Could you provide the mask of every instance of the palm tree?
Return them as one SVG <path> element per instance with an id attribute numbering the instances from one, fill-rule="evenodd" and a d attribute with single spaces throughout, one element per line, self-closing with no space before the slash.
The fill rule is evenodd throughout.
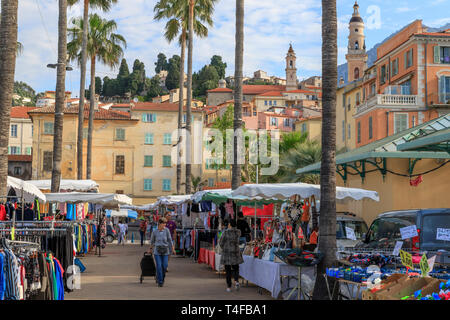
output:
<path id="1" fill-rule="evenodd" d="M 169 19 L 165 28 L 165 37 L 170 43 L 180 34 L 179 42 L 181 47 L 180 62 L 180 82 L 179 86 L 180 90 L 179 99 L 178 121 L 177 162 L 177 194 L 181 193 L 181 143 L 182 118 L 183 114 L 184 94 L 184 78 L 185 52 L 187 36 L 186 32 L 188 28 L 189 14 L 189 4 L 184 0 L 160 0 L 154 7 L 155 16 L 154 20 Z M 202 23 L 206 23 L 210 26 L 213 26 L 212 15 L 213 6 L 203 6 L 198 1 L 194 8 L 194 31 L 197 36 L 205 38 L 208 34 L 208 28 Z M 218 0 L 212 0 L 213 3 Z"/>
<path id="2" fill-rule="evenodd" d="M 58 54 L 57 75 L 55 99 L 54 128 L 53 137 L 53 159 L 51 185 L 51 192 L 59 192 L 61 176 L 62 141 L 63 127 L 63 113 L 65 102 L 65 81 L 67 57 L 67 0 L 59 0 L 59 10 L 58 33 Z"/>
<path id="3" fill-rule="evenodd" d="M 91 75 L 89 121 L 88 134 L 87 159 L 87 165 L 86 178 L 90 180 L 91 176 L 92 148 L 92 139 L 93 123 L 95 103 L 95 68 L 97 59 L 101 62 L 113 68 L 119 65 L 120 60 L 123 55 L 123 47 L 126 48 L 126 41 L 122 35 L 114 33 L 117 28 L 117 23 L 113 20 L 109 20 L 103 19 L 95 13 L 89 17 L 87 53 L 91 60 Z M 72 21 L 73 27 L 69 29 L 69 34 L 72 40 L 68 45 L 69 56 L 71 60 L 77 60 L 80 64 L 81 60 L 81 54 L 82 37 L 84 25 L 84 20 L 81 18 L 74 18 Z"/>
<path id="4" fill-rule="evenodd" d="M 23 48 L 24 48 L 22 43 L 18 41 L 17 42 L 17 50 L 16 55 L 18 56 L 22 54 L 23 50 Z M 0 24 L 1 22 L 1 16 L 0 18 Z"/>
<path id="5" fill-rule="evenodd" d="M 192 174 L 191 178 L 193 190 L 192 192 L 194 193 L 198 191 L 201 191 L 201 188 L 206 185 L 207 185 L 208 181 L 206 180 L 202 181 L 202 177 L 200 176 L 196 177 L 193 175 Z M 185 183 L 180 184 L 183 185 L 185 185 Z"/>
<path id="6" fill-rule="evenodd" d="M 0 195 L 6 195 L 7 191 L 8 161 L 9 127 L 10 129 L 10 113 L 12 101 L 17 48 L 17 40 L 18 26 L 17 22 L 18 10 L 18 0 L 1 0 L 1 7 L 0 36 L 0 123 Z"/>
<path id="7" fill-rule="evenodd" d="M 87 50 L 88 25 L 86 24 L 83 29 L 82 44 L 81 52 L 80 71 L 80 94 L 78 118 L 77 152 L 77 179 L 80 180 L 82 179 L 83 166 L 83 135 L 84 113 L 85 84 L 86 72 Z M 85 21 L 88 20 L 89 12 L 89 6 L 94 9 L 97 8 L 102 10 L 105 12 L 110 10 L 112 4 L 117 2 L 117 0 L 83 0 L 84 4 L 83 20 Z M 81 1 L 82 0 L 68 0 L 68 4 L 71 6 Z"/>
<path id="8" fill-rule="evenodd" d="M 320 184 L 320 177 L 316 174 L 297 175 L 296 170 L 315 163 L 321 161 L 321 148 L 318 141 L 312 140 L 314 141 L 306 141 L 295 145 L 295 147 L 280 155 L 280 170 L 277 176 L 277 180 L 284 183 L 301 182 L 316 184 Z"/>
<path id="9" fill-rule="evenodd" d="M 327 299 L 327 289 L 323 275 L 327 267 L 331 267 L 336 259 L 336 174 L 336 107 L 337 73 L 337 27 L 336 0 L 322 0 L 322 74 L 323 80 L 322 113 L 323 117 L 322 128 L 322 154 L 320 183 L 321 187 L 319 233 L 320 231 L 319 251 L 324 254 L 324 258 L 317 268 L 317 275 L 313 295 L 313 299 L 320 300 Z M 334 283 L 330 285 L 333 287 Z"/>
<path id="10" fill-rule="evenodd" d="M 235 98 L 234 107 L 234 142 L 233 146 L 234 150 L 234 157 L 232 167 L 232 189 L 235 189 L 239 187 L 241 183 L 241 168 L 238 162 L 239 154 L 237 140 L 240 135 L 236 135 L 236 131 L 240 132 L 242 129 L 242 108 L 243 92 L 242 88 L 243 76 L 243 63 L 244 41 L 244 0 L 236 0 L 236 19 L 235 50 L 235 81 L 234 100 Z"/>

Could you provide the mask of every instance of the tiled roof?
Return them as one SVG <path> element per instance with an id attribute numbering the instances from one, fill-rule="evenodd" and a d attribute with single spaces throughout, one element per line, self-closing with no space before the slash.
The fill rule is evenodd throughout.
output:
<path id="1" fill-rule="evenodd" d="M 118 108 L 131 107 L 131 104 L 129 103 L 124 103 L 120 104 L 114 104 L 110 107 L 113 108 Z"/>
<path id="2" fill-rule="evenodd" d="M 30 155 L 8 155 L 8 161 L 21 162 L 32 162 L 32 156 Z"/>
<path id="3" fill-rule="evenodd" d="M 18 106 L 14 107 L 11 107 L 11 118 L 16 118 L 29 119 L 28 112 L 32 110 L 36 109 L 36 107 Z"/>
<path id="4" fill-rule="evenodd" d="M 322 115 L 316 115 L 318 116 L 313 116 L 305 118 L 302 118 L 304 117 L 298 119 L 299 122 L 310 120 L 321 119 L 322 117 Z"/>
<path id="5" fill-rule="evenodd" d="M 286 88 L 286 86 L 280 85 L 243 85 L 243 94 L 250 95 L 258 95 L 266 92 L 275 91 L 284 91 Z"/>
<path id="6" fill-rule="evenodd" d="M 136 102 L 132 108 L 132 111 L 163 111 L 174 112 L 178 112 L 179 103 L 164 103 L 142 102 L 138 102 L 137 104 Z M 201 108 L 196 108 L 192 107 L 191 110 L 193 112 L 202 112 Z M 186 111 L 186 106 L 184 106 L 182 110 Z"/>
<path id="7" fill-rule="evenodd" d="M 126 112 L 118 111 L 113 111 L 104 109 L 100 107 L 99 109 L 95 111 L 94 116 L 94 120 L 132 120 L 130 114 Z M 35 109 L 29 112 L 29 114 L 51 113 L 55 113 L 55 106 L 48 106 L 41 108 Z M 72 106 L 68 108 L 64 108 L 64 114 L 78 114 L 78 106 Z M 86 120 L 89 116 L 89 105 L 85 103 L 84 112 L 84 117 Z"/>
<path id="8" fill-rule="evenodd" d="M 300 93 L 311 94 L 316 95 L 317 93 L 317 92 L 305 90 L 299 89 L 295 90 L 286 91 L 286 93 Z"/>
<path id="9" fill-rule="evenodd" d="M 266 92 L 258 95 L 259 96 L 267 96 L 271 97 L 276 96 L 283 96 L 281 91 L 268 91 L 270 92 Z"/>

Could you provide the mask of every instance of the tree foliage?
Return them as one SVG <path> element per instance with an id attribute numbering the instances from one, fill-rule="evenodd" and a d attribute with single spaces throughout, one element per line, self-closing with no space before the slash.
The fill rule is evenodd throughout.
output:
<path id="1" fill-rule="evenodd" d="M 163 70 L 168 70 L 169 65 L 167 61 L 166 55 L 163 53 L 159 53 L 157 57 L 157 62 L 155 62 L 155 70 L 156 74 L 158 74 Z"/>
<path id="2" fill-rule="evenodd" d="M 219 78 L 220 79 L 224 79 L 225 77 L 226 72 L 227 64 L 222 61 L 222 57 L 217 55 L 215 55 L 211 58 L 211 62 L 210 65 L 216 68 Z"/>
<path id="3" fill-rule="evenodd" d="M 181 57 L 177 55 L 173 55 L 173 57 L 169 59 L 168 66 L 168 74 L 166 80 L 166 88 L 169 90 L 176 89 L 174 88 L 179 88 L 180 70 L 180 65 Z"/>

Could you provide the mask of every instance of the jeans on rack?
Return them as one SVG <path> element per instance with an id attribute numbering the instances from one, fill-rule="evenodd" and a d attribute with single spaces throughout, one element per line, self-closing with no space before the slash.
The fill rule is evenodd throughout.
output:
<path id="1" fill-rule="evenodd" d="M 154 256 L 156 264 L 156 269 L 157 281 L 160 285 L 161 284 L 164 282 L 166 270 L 168 266 L 168 255 L 160 255 L 154 254 Z"/>
<path id="2" fill-rule="evenodd" d="M 239 265 L 225 265 L 226 277 L 227 288 L 231 288 L 232 284 L 231 280 L 232 276 L 237 283 L 239 280 Z"/>

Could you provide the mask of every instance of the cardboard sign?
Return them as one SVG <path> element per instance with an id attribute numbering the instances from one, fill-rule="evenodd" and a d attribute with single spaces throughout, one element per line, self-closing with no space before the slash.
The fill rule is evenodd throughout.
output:
<path id="1" fill-rule="evenodd" d="M 404 241 L 397 241 L 395 247 L 393 251 L 393 255 L 396 256 L 398 256 L 401 248 L 402 248 L 403 242 Z"/>
<path id="2" fill-rule="evenodd" d="M 424 253 L 419 263 L 422 274 L 422 277 L 426 277 L 428 274 L 430 270 L 428 262 L 428 260 L 425 254 Z"/>
<path id="3" fill-rule="evenodd" d="M 353 229 L 348 227 L 345 227 L 347 236 L 347 239 L 356 240 L 357 240 L 355 233 Z"/>
<path id="4" fill-rule="evenodd" d="M 428 258 L 429 272 L 433 271 L 434 266 L 436 258 L 436 255 L 434 256 L 429 259 Z"/>
<path id="5" fill-rule="evenodd" d="M 401 259 L 402 264 L 406 267 L 412 269 L 414 268 L 412 259 L 412 255 L 406 251 L 400 250 L 399 252 Z"/>
<path id="6" fill-rule="evenodd" d="M 436 239 L 439 240 L 450 241 L 450 229 L 441 228 L 437 228 L 437 232 Z"/>
<path id="7" fill-rule="evenodd" d="M 411 225 L 413 226 L 403 227 L 405 228 L 400 228 L 400 231 L 402 239 L 403 240 L 411 238 L 418 236 L 417 228 L 416 225 Z"/>

